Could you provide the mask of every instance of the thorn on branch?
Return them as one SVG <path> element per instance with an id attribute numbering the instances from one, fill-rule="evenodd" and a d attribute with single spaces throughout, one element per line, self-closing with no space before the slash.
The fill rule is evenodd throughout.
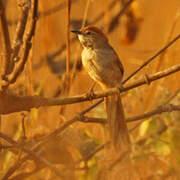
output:
<path id="1" fill-rule="evenodd" d="M 150 85 L 151 81 L 148 75 L 146 73 L 144 76 L 145 81 L 147 85 Z"/>

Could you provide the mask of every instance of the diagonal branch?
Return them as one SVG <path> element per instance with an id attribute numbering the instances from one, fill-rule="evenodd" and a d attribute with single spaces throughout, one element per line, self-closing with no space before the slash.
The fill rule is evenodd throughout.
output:
<path id="1" fill-rule="evenodd" d="M 130 79 L 138 72 L 147 65 L 154 59 L 158 56 L 173 44 L 175 43 L 173 42 L 175 42 L 180 38 L 180 34 L 178 34 L 175 38 L 166 45 L 161 49 L 154 55 L 147 60 L 138 68 L 124 80 L 122 83 L 123 85 L 125 83 Z"/>

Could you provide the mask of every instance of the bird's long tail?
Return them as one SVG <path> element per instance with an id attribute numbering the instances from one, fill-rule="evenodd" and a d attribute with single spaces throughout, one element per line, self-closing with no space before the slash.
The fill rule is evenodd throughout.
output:
<path id="1" fill-rule="evenodd" d="M 120 149 L 124 150 L 130 147 L 130 139 L 127 127 L 125 120 L 124 110 L 122 105 L 121 98 L 119 94 L 115 94 L 117 95 L 114 95 L 106 97 L 105 101 L 106 105 L 107 117 L 109 126 L 110 134 L 111 139 L 114 146 L 117 151 L 122 150 Z"/>

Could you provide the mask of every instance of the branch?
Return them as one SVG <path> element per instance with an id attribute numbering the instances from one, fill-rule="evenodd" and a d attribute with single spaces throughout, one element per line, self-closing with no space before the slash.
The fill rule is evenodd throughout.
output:
<path id="1" fill-rule="evenodd" d="M 26 0 L 23 2 L 19 1 L 18 3 L 18 7 L 19 6 L 21 11 L 20 14 L 19 20 L 16 28 L 16 32 L 13 44 L 13 48 L 12 48 L 13 50 L 12 57 L 11 57 L 13 62 L 18 61 L 19 57 L 18 59 L 18 55 L 19 53 L 20 47 L 23 43 L 23 37 L 25 30 L 27 22 L 29 11 L 31 7 L 31 2 L 30 0 Z"/>
<path id="2" fill-rule="evenodd" d="M 140 115 L 134 116 L 126 119 L 127 123 L 128 123 L 140 120 L 151 117 L 151 116 L 161 114 L 165 112 L 167 112 L 180 111 L 180 105 L 177 105 L 170 104 L 162 106 L 156 108 L 153 110 L 146 113 L 144 113 Z M 80 119 L 81 122 L 88 123 L 99 123 L 103 124 L 107 123 L 107 119 L 103 118 L 96 118 L 92 117 L 84 116 Z"/>
<path id="3" fill-rule="evenodd" d="M 136 82 L 130 84 L 125 86 L 125 87 L 120 89 L 116 88 L 113 88 L 103 92 L 95 92 L 92 97 L 92 95 L 90 96 L 86 94 L 76 96 L 61 98 L 45 98 L 37 96 L 18 96 L 0 93 L 0 114 L 6 114 L 14 112 L 24 111 L 28 111 L 32 108 L 36 108 L 44 106 L 49 106 L 64 105 L 77 103 L 100 98 L 115 94 L 124 92 L 134 88 L 137 87 L 141 86 L 145 84 L 150 84 L 151 82 L 156 80 L 167 76 L 176 72 L 180 71 L 180 64 L 178 64 L 162 71 L 148 76 L 146 75 L 144 79 L 137 80 Z"/>
<path id="4" fill-rule="evenodd" d="M 9 32 L 6 19 L 4 6 L 3 5 L 2 0 L 0 0 L 0 23 L 2 35 L 1 37 L 2 39 L 3 57 L 3 61 L 2 61 L 3 63 L 1 64 L 2 68 L 1 72 L 1 76 L 0 78 L 4 79 L 5 81 L 5 76 L 9 73 L 10 69 L 10 61 L 11 49 L 11 45 L 10 41 Z"/>
<path id="5" fill-rule="evenodd" d="M 24 67 L 25 64 L 28 58 L 29 53 L 31 48 L 31 41 L 35 31 L 37 17 L 38 1 L 36 0 L 32 0 L 32 4 L 31 13 L 29 29 L 25 32 L 25 38 L 23 47 L 23 51 L 21 57 L 21 58 L 17 65 L 14 69 L 12 73 L 9 75 L 7 84 L 6 86 L 15 82 L 20 73 L 23 71 Z"/>

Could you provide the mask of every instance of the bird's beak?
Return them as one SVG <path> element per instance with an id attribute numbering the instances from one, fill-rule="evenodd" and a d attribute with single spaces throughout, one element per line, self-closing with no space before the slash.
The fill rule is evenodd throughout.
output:
<path id="1" fill-rule="evenodd" d="M 79 35 L 85 35 L 82 31 L 78 30 L 72 30 L 71 32 L 76 34 Z"/>

